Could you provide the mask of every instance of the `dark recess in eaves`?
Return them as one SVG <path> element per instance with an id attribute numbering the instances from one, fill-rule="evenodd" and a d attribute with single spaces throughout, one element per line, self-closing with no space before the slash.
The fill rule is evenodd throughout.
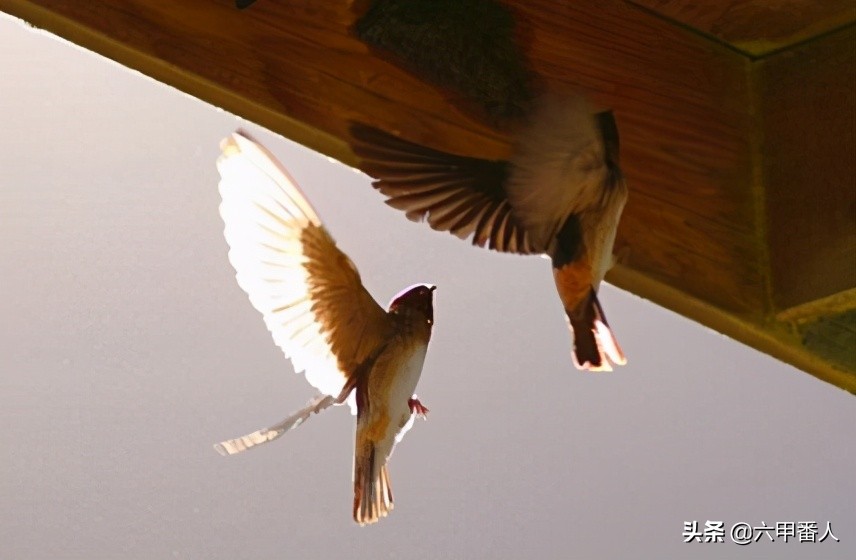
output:
<path id="1" fill-rule="evenodd" d="M 487 118 L 494 124 L 519 117 L 528 111 L 532 93 L 531 77 L 521 51 L 516 42 L 515 18 L 508 8 L 492 0 L 375 0 L 354 26 L 354 31 L 359 39 L 370 46 L 390 53 L 395 62 L 424 80 L 451 91 L 482 110 Z"/>

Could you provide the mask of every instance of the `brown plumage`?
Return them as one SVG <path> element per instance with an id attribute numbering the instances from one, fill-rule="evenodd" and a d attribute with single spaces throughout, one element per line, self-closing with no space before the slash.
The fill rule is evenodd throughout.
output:
<path id="1" fill-rule="evenodd" d="M 543 99 L 530 117 L 528 126 L 516 137 L 514 153 L 509 161 L 494 161 L 451 154 L 413 143 L 362 124 L 351 124 L 352 148 L 362 160 L 361 169 L 374 178 L 374 187 L 387 197 L 386 204 L 403 211 L 412 221 L 426 221 L 434 230 L 447 231 L 463 239 L 471 238 L 474 245 L 508 253 L 546 255 L 551 259 L 555 284 L 574 335 L 573 360 L 578 369 L 602 371 L 627 362 L 606 321 L 597 298 L 598 286 L 613 263 L 612 252 L 616 231 L 628 193 L 618 162 L 618 131 L 611 112 L 594 113 L 581 97 Z"/>
<path id="2" fill-rule="evenodd" d="M 305 371 L 307 380 L 323 394 L 280 423 L 252 434 L 217 444 L 216 449 L 224 455 L 235 454 L 274 439 L 332 405 L 348 402 L 357 415 L 354 472 L 354 518 L 359 524 L 371 523 L 388 514 L 393 505 L 387 463 L 395 445 L 409 428 L 415 409 L 410 403 L 421 373 L 433 323 L 433 286 L 415 285 L 398 295 L 385 312 L 363 286 L 356 268 L 349 258 L 338 249 L 308 201 L 285 170 L 267 150 L 237 132 L 222 142 L 223 155 L 218 161 L 222 202 L 220 209 L 225 225 L 225 235 L 230 247 L 229 258 L 237 273 L 237 280 L 261 314 L 274 339 L 292 361 L 296 371 Z"/>

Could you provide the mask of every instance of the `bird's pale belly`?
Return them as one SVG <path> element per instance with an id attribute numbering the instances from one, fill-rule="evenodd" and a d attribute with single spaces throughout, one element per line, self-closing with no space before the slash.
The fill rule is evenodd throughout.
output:
<path id="1" fill-rule="evenodd" d="M 403 352 L 396 358 L 385 365 L 395 371 L 395 375 L 390 375 L 385 393 L 388 409 L 388 422 L 385 427 L 381 446 L 384 455 L 388 457 L 395 442 L 400 441 L 412 423 L 412 415 L 409 400 L 414 393 L 420 378 L 428 344 L 415 344 Z"/>

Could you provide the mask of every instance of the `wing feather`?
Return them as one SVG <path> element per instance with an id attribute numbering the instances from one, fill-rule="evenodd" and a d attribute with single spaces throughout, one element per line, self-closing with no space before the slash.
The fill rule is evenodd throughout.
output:
<path id="1" fill-rule="evenodd" d="M 218 166 L 221 177 L 219 188 L 222 199 L 220 212 L 225 224 L 224 233 L 229 246 L 229 259 L 235 269 L 238 284 L 247 293 L 252 304 L 261 314 L 275 342 L 291 360 L 296 371 L 304 371 L 308 382 L 326 395 L 338 396 L 348 379 L 384 342 L 391 328 L 389 317 L 365 289 L 356 268 L 347 256 L 338 249 L 308 201 L 287 172 L 266 149 L 238 132 L 223 140 Z"/>
<path id="2" fill-rule="evenodd" d="M 454 155 L 406 141 L 369 126 L 353 123 L 350 130 L 353 139 L 352 148 L 362 160 L 361 170 L 375 179 L 373 186 L 387 197 L 387 204 L 406 213 L 407 217 L 414 221 L 426 221 L 436 231 L 447 231 L 463 239 L 472 235 L 473 244 L 499 251 L 523 254 L 543 253 L 546 248 L 532 245 L 527 234 L 513 214 L 505 190 L 509 172 L 508 163 Z"/>

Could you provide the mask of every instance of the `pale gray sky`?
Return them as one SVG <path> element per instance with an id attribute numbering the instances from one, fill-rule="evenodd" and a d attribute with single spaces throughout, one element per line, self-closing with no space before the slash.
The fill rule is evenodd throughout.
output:
<path id="1" fill-rule="evenodd" d="M 493 254 L 411 222 L 385 206 L 364 175 L 110 62 L 0 15 L 0 448 L 0 557 L 14 559 L 221 559 L 810 558 L 856 558 L 856 408 L 853 396 L 634 296 L 605 285 L 601 302 L 631 363 L 611 374 L 581 374 L 570 365 L 569 338 L 546 260 Z M 211 444 L 276 422 L 311 398 L 311 387 L 291 369 L 234 279 L 219 219 L 216 162 L 219 140 L 240 125 L 284 161 L 381 304 L 409 283 L 437 283 L 436 327 L 418 393 L 431 412 L 429 422 L 417 422 L 390 462 L 396 510 L 378 525 L 359 529 L 350 519 L 353 419 L 343 407 L 332 410 L 270 445 L 238 457 L 220 458 Z M 840 543 L 761 542 L 744 545 L 683 543 L 683 523 L 692 520 L 759 525 L 804 521 L 829 522 Z"/>

